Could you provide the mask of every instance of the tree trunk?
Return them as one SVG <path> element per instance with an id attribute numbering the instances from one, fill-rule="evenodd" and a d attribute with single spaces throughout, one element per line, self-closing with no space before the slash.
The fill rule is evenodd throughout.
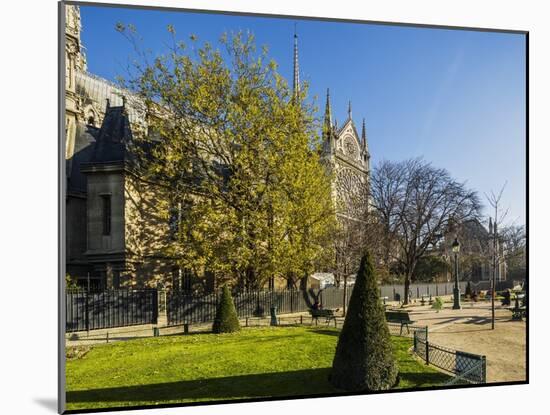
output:
<path id="1" fill-rule="evenodd" d="M 346 307 L 347 289 L 347 276 L 344 276 L 344 280 L 343 295 L 343 317 L 347 316 L 346 315 Z"/>
<path id="2" fill-rule="evenodd" d="M 409 293 L 411 280 L 409 275 L 406 275 L 405 278 L 404 284 L 404 288 L 403 305 L 405 305 L 409 304 Z"/>

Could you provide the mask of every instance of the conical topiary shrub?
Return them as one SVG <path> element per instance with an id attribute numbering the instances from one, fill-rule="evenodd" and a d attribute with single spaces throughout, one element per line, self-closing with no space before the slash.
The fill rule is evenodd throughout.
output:
<path id="1" fill-rule="evenodd" d="M 228 333 L 238 331 L 240 330 L 240 326 L 231 293 L 227 285 L 223 285 L 221 297 L 217 308 L 212 330 L 215 333 Z"/>
<path id="2" fill-rule="evenodd" d="M 338 342 L 329 381 L 337 388 L 350 391 L 377 390 L 387 390 L 397 384 L 398 368 L 394 355 L 388 327 L 385 318 L 385 313 L 379 298 L 379 293 L 374 272 L 368 252 L 363 256 L 351 296 L 347 314 Z"/>

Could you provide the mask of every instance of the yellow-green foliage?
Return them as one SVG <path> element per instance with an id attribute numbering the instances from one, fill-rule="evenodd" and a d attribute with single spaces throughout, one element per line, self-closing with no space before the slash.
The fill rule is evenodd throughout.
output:
<path id="1" fill-rule="evenodd" d="M 432 305 L 432 309 L 436 309 L 438 313 L 443 307 L 443 301 L 441 297 L 436 297 Z"/>
<path id="2" fill-rule="evenodd" d="M 138 64 L 138 76 L 125 83 L 141 97 L 150 116 L 149 131 L 154 131 L 156 140 L 152 145 L 150 137 L 140 137 L 144 142 L 139 148 L 152 148 L 140 158 L 141 174 L 169 189 L 172 199 L 157 204 L 167 220 L 175 206 L 182 213 L 175 243 L 167 249 L 169 254 L 180 258 L 180 266 L 195 270 L 207 269 L 232 278 L 246 279 L 251 287 L 260 287 L 272 276 L 289 276 L 297 280 L 313 271 L 315 267 L 332 258 L 330 236 L 335 226 L 329 173 L 321 161 L 312 105 L 306 103 L 307 85 L 303 85 L 299 96 L 294 96 L 286 82 L 277 72 L 277 65 L 268 59 L 267 52 L 256 53 L 253 36 L 239 34 L 221 37 L 218 50 L 206 42 L 201 46 L 195 36 L 191 37 L 191 48 L 177 40 L 175 29 L 170 25 L 169 31 L 174 40 L 172 49 L 149 64 Z M 121 25 L 116 28 L 132 38 L 132 32 Z"/>

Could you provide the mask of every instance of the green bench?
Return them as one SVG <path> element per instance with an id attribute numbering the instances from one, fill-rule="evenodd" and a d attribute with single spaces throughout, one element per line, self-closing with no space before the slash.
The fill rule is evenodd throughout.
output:
<path id="1" fill-rule="evenodd" d="M 521 321 L 525 318 L 526 314 L 526 307 L 513 307 L 508 308 L 512 313 L 512 320 L 516 320 Z"/>
<path id="2" fill-rule="evenodd" d="M 397 310 L 387 311 L 385 313 L 387 323 L 400 323 L 400 336 L 402 333 L 403 327 L 407 327 L 407 333 L 410 333 L 409 328 L 409 324 L 413 324 L 415 322 L 410 319 L 409 312 L 405 311 Z"/>
<path id="3" fill-rule="evenodd" d="M 330 309 L 317 309 L 319 310 L 310 309 L 309 312 L 311 314 L 312 318 L 311 322 L 315 321 L 317 325 L 318 323 L 319 318 L 324 318 L 327 325 L 331 322 L 329 321 L 334 321 L 335 326 L 335 328 L 337 323 L 336 320 L 335 311 L 338 311 L 338 309 L 334 310 Z"/>

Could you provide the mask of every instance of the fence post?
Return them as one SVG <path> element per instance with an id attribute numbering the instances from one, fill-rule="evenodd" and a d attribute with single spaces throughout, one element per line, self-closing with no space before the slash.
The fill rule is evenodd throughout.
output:
<path id="1" fill-rule="evenodd" d="M 89 336 L 90 327 L 89 322 L 89 293 L 88 291 L 84 292 L 86 293 L 85 298 L 86 298 L 85 305 L 85 322 L 87 334 L 88 338 Z"/>
<path id="2" fill-rule="evenodd" d="M 428 328 L 426 325 L 425 332 L 425 355 L 426 365 L 429 365 L 429 349 L 428 332 Z"/>
<path id="3" fill-rule="evenodd" d="M 152 301 L 152 324 L 158 324 L 159 307 L 159 303 L 158 298 L 159 292 L 156 288 L 153 292 Z"/>
<path id="4" fill-rule="evenodd" d="M 486 383 L 486 356 L 481 356 L 481 366 L 482 364 L 481 371 L 481 381 L 482 383 Z"/>

